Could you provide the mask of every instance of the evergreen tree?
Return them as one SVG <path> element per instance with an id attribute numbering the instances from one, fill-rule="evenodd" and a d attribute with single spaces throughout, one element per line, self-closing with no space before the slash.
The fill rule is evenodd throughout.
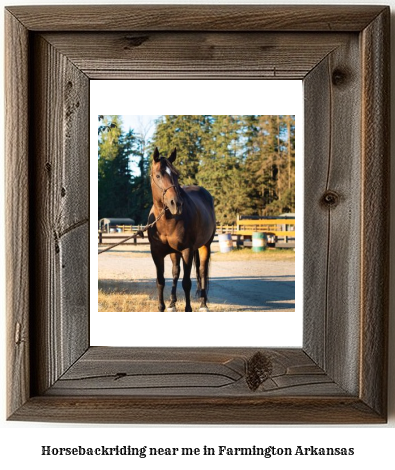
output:
<path id="1" fill-rule="evenodd" d="M 164 115 L 156 122 L 156 130 L 154 134 L 151 149 L 151 153 L 156 146 L 162 155 L 169 156 L 174 148 L 178 150 L 176 166 L 180 173 L 183 184 L 186 185 L 196 184 L 199 167 L 204 150 L 203 142 L 206 133 L 210 132 L 210 121 L 208 116 L 182 115 Z"/>
<path id="2" fill-rule="evenodd" d="M 249 131 L 249 137 L 246 144 L 248 156 L 247 163 L 250 173 L 255 178 L 255 184 L 251 182 L 255 189 L 251 195 L 255 201 L 255 206 L 259 215 L 276 215 L 286 212 L 294 211 L 294 192 L 295 182 L 294 171 L 295 167 L 294 138 L 294 116 L 284 116 L 262 115 L 254 119 L 248 118 L 246 122 L 248 126 L 253 129 Z"/>
<path id="3" fill-rule="evenodd" d="M 129 163 L 129 158 L 134 146 L 135 139 L 132 132 L 124 134 L 121 128 L 121 121 L 119 116 L 113 116 L 109 117 L 105 116 L 103 119 L 103 125 L 108 126 L 109 121 L 113 124 L 106 130 L 99 134 L 98 186 L 99 208 L 99 218 L 108 217 L 131 217 L 133 212 L 132 208 L 131 185 L 131 173 Z"/>
<path id="4" fill-rule="evenodd" d="M 136 141 L 136 147 L 134 151 L 134 155 L 138 160 L 138 165 L 139 173 L 132 176 L 133 217 L 137 224 L 145 225 L 147 221 L 150 210 L 152 206 L 152 196 L 150 186 L 150 177 L 149 168 L 150 162 L 147 145 L 146 135 L 140 134 Z"/>
<path id="5" fill-rule="evenodd" d="M 138 223 L 145 224 L 152 202 L 149 177 L 149 168 L 154 148 L 158 147 L 162 155 L 168 156 L 176 146 L 178 152 L 175 164 L 180 173 L 180 181 L 182 185 L 198 184 L 210 191 L 214 198 L 217 220 L 221 223 L 234 223 L 237 215 L 275 215 L 295 211 L 295 116 L 271 115 L 164 115 L 157 120 L 152 142 L 148 142 L 145 134 L 131 131 L 125 135 L 121 130 L 120 116 L 103 116 L 100 123 L 99 136 L 99 217 L 132 217 Z M 139 171 L 131 173 L 130 159 L 137 161 Z"/>
<path id="6" fill-rule="evenodd" d="M 221 223 L 234 223 L 238 213 L 244 213 L 250 211 L 249 187 L 245 172 L 244 155 L 244 147 L 241 116 L 216 115 L 211 117 L 211 134 L 205 134 L 205 152 L 203 156 L 198 177 L 199 184 L 207 188 L 214 197 L 217 221 Z"/>

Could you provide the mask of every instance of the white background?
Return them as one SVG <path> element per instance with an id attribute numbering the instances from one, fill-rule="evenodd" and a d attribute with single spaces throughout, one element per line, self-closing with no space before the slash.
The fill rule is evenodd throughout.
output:
<path id="1" fill-rule="evenodd" d="M 392 288 L 391 297 L 390 334 L 390 417 L 388 425 L 376 426 L 219 426 L 111 426 L 55 425 L 35 423 L 19 423 L 5 422 L 4 372 L 5 368 L 5 342 L 2 334 L 0 370 L 1 378 L 0 453 L 0 464 L 4 468 L 24 469 L 29 468 L 54 469 L 85 468 L 89 465 L 97 469 L 107 469 L 114 466 L 118 469 L 143 468 L 183 468 L 200 469 L 202 465 L 232 468 L 250 466 L 257 468 L 267 467 L 271 468 L 288 465 L 295 469 L 312 469 L 318 467 L 322 469 L 344 468 L 360 466 L 369 467 L 394 468 L 393 444 L 395 440 L 394 377 L 394 293 Z M 122 457 L 40 457 L 41 445 L 68 447 L 78 445 L 91 446 L 110 445 L 123 445 L 161 447 L 195 447 L 224 445 L 237 447 L 258 446 L 294 447 L 298 445 L 308 446 L 355 447 L 355 457 L 285 457 L 266 459 L 259 457 L 160 457 L 143 459 Z M 342 1 L 321 2 L 305 0 L 290 2 L 281 2 L 270 0 L 271 4 L 297 3 L 308 4 L 326 3 L 335 4 L 389 4 L 395 11 L 395 0 L 370 2 Z M 92 4 L 109 3 L 98 0 L 81 2 L 39 1 L 32 2 L 12 0 L 6 4 L 23 5 L 28 3 L 43 4 L 79 3 Z M 391 252 L 391 273 L 395 266 L 394 245 L 392 241 Z M 4 110 L 3 92 L 4 86 L 0 83 L 1 101 L 0 105 Z M 3 293 L 5 274 L 2 265 L 1 279 Z M 167 0 L 162 2 L 152 0 L 146 3 L 177 3 Z M 4 296 L 1 297 L 1 312 L 5 311 Z M 4 260 L 4 243 L 1 247 L 0 260 Z M 198 3 L 248 3 L 244 2 L 193 2 Z M 392 110 L 392 135 L 395 129 L 395 121 Z M 5 323 L 4 314 L 0 325 L 3 332 Z M 4 139 L 3 126 L 1 126 L 1 138 Z M 3 44 L 0 44 L 0 54 L 3 54 Z M 3 198 L 3 188 L 0 189 L 0 198 Z M 391 50 L 395 51 L 393 38 Z M 118 0 L 117 3 L 132 3 Z M 3 232 L 5 223 L 0 223 Z M 392 172 L 393 187 L 395 178 Z M 256 4 L 265 2 L 251 1 Z M 0 236 L 4 241 L 4 232 Z M 0 24 L 4 24 L 1 16 Z"/>

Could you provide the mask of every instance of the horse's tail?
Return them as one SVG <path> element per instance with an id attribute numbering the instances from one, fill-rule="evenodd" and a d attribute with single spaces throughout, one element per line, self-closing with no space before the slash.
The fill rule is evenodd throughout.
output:
<path id="1" fill-rule="evenodd" d="M 205 287 L 206 294 L 206 298 L 207 298 L 209 290 L 209 279 L 210 263 L 211 257 L 209 254 L 209 258 L 207 264 L 206 281 L 206 289 Z"/>
<path id="2" fill-rule="evenodd" d="M 200 269 L 200 259 L 199 252 L 197 249 L 194 253 L 194 262 L 196 270 L 197 287 L 196 292 L 196 297 L 199 298 L 201 297 L 202 286 L 201 282 Z M 210 256 L 207 266 L 205 289 L 206 296 L 207 296 L 209 289 L 209 272 Z"/>
<path id="3" fill-rule="evenodd" d="M 196 277 L 197 283 L 196 294 L 195 294 L 198 299 L 200 297 L 201 289 L 201 285 L 200 266 L 200 259 L 199 252 L 197 249 L 194 253 L 194 261 L 196 272 Z"/>

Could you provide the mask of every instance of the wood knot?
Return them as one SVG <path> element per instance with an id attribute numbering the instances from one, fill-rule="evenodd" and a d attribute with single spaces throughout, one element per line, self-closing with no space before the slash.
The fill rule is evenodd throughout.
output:
<path id="1" fill-rule="evenodd" d="M 122 372 L 122 373 L 119 372 L 118 374 L 117 372 L 114 379 L 115 381 L 127 376 L 127 373 Z"/>
<path id="2" fill-rule="evenodd" d="M 346 70 L 338 68 L 337 68 L 333 71 L 332 76 L 332 81 L 333 85 L 338 86 L 338 87 L 346 85 L 348 83 L 350 75 Z"/>
<path id="3" fill-rule="evenodd" d="M 336 192 L 332 190 L 326 190 L 322 196 L 320 201 L 323 206 L 328 208 L 332 208 L 337 206 L 339 202 L 340 198 L 339 194 Z"/>
<path id="4" fill-rule="evenodd" d="M 270 377 L 273 371 L 273 365 L 270 357 L 259 351 L 253 355 L 247 362 L 246 381 L 248 386 L 252 391 L 256 391 L 260 385 Z"/>
<path id="5" fill-rule="evenodd" d="M 58 254 L 60 253 L 59 238 L 60 238 L 58 233 L 55 229 L 53 233 L 54 237 L 55 247 L 55 253 Z"/>
<path id="6" fill-rule="evenodd" d="M 22 341 L 22 335 L 21 331 L 22 329 L 21 325 L 18 321 L 15 326 L 15 344 L 19 345 Z"/>
<path id="7" fill-rule="evenodd" d="M 127 36 L 124 39 L 127 41 L 127 45 L 124 46 L 124 50 L 128 50 L 132 48 L 138 47 L 148 40 L 149 38 L 149 36 L 141 36 L 137 37 Z"/>

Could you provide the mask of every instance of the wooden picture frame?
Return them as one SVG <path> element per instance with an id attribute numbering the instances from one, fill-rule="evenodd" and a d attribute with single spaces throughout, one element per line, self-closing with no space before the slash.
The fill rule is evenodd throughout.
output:
<path id="1" fill-rule="evenodd" d="M 384 423 L 387 416 L 387 348 L 389 240 L 389 7 L 373 6 L 122 6 L 66 6 L 12 7 L 6 8 L 6 133 L 7 259 L 7 419 L 33 421 L 136 423 Z M 89 347 L 89 82 L 93 79 L 216 78 L 220 79 L 304 79 L 305 98 L 304 340 L 302 349 L 210 348 L 127 348 Z"/>

